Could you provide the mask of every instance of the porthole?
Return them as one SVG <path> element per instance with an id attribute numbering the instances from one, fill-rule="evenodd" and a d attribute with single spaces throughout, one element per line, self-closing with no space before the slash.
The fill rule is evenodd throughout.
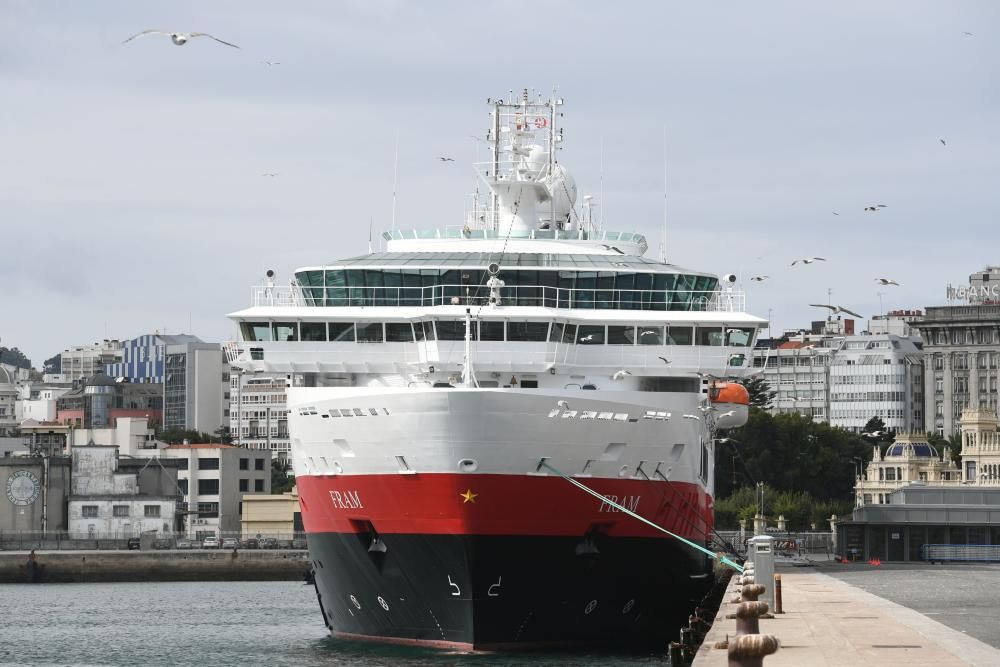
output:
<path id="1" fill-rule="evenodd" d="M 476 460 L 472 459 L 463 459 L 459 461 L 458 467 L 460 471 L 468 473 L 475 472 L 478 468 L 478 464 Z"/>

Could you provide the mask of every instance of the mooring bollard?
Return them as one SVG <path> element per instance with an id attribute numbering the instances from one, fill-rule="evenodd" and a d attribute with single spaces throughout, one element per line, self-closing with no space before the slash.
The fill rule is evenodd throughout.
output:
<path id="1" fill-rule="evenodd" d="M 676 642 L 670 642 L 668 650 L 668 654 L 670 667 L 684 667 L 685 663 L 684 661 L 682 648 L 680 644 Z"/>
<path id="2" fill-rule="evenodd" d="M 753 602 L 743 602 L 738 605 L 735 614 L 737 635 L 752 634 L 759 634 L 759 618 L 768 612 L 768 603 L 761 601 L 755 601 Z"/>
<path id="3" fill-rule="evenodd" d="M 783 614 L 782 602 L 781 574 L 774 574 L 774 597 L 775 599 L 774 614 Z"/>
<path id="4" fill-rule="evenodd" d="M 728 667 L 763 667 L 763 658 L 776 652 L 780 646 L 779 640 L 772 635 L 747 634 L 734 637 L 729 641 L 728 652 Z"/>

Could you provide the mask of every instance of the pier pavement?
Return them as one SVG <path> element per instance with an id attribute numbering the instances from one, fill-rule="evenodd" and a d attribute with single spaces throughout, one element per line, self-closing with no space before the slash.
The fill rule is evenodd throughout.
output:
<path id="1" fill-rule="evenodd" d="M 834 576 L 818 571 L 799 568 L 779 568 L 782 579 L 784 613 L 773 618 L 760 620 L 760 633 L 776 635 L 782 644 L 778 652 L 763 659 L 765 667 L 800 666 L 855 666 L 934 665 L 938 667 L 1000 665 L 1000 650 L 915 610 L 870 593 L 840 579 L 840 572 Z M 724 617 L 736 609 L 730 601 L 732 594 L 727 592 L 716 619 L 693 663 L 695 667 L 718 667 L 728 665 L 727 650 L 714 648 L 715 644 L 735 635 L 736 621 Z M 892 570 L 880 570 L 876 576 L 887 586 L 893 574 Z M 925 572 L 926 579 L 934 577 L 934 572 Z"/>

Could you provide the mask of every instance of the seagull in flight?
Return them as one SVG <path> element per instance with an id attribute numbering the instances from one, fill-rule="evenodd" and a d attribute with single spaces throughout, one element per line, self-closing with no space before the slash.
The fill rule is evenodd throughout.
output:
<path id="1" fill-rule="evenodd" d="M 877 438 L 887 433 L 886 431 L 876 430 L 876 431 L 864 433 L 860 434 L 864 437 Z"/>
<path id="2" fill-rule="evenodd" d="M 632 373 L 625 369 L 621 369 L 613 374 L 612 379 L 616 381 L 623 379 L 624 377 L 632 375 Z"/>
<path id="3" fill-rule="evenodd" d="M 831 315 L 843 313 L 851 315 L 855 317 L 863 319 L 864 316 L 838 305 L 820 304 L 809 304 L 810 306 L 817 307 L 826 308 L 831 311 Z"/>
<path id="4" fill-rule="evenodd" d="M 235 48 L 241 48 L 233 43 L 227 42 L 207 33 L 199 32 L 186 33 L 184 32 L 172 32 L 157 30 L 146 30 L 133 35 L 122 42 L 124 44 L 137 38 L 152 35 L 164 35 L 169 36 L 174 44 L 180 46 L 184 45 L 190 40 L 197 37 L 208 37 L 222 44 Z"/>
<path id="5" fill-rule="evenodd" d="M 729 411 L 722 413 L 721 413 L 716 416 L 720 418 L 723 417 L 727 417 L 736 415 L 735 410 L 729 410 Z"/>
<path id="6" fill-rule="evenodd" d="M 681 416 L 686 419 L 697 420 L 695 421 L 700 421 L 700 417 L 696 415 L 690 414 L 685 414 Z"/>
<path id="7" fill-rule="evenodd" d="M 657 357 L 664 362 L 666 364 L 670 364 L 671 362 L 670 360 L 662 356 Z"/>
<path id="8" fill-rule="evenodd" d="M 836 216 L 839 216 L 840 214 L 838 212 L 834 211 L 831 213 Z"/>
<path id="9" fill-rule="evenodd" d="M 594 337 L 594 335 L 592 334 L 588 334 L 584 336 L 579 338 L 579 342 L 585 343 L 593 341 Z"/>
<path id="10" fill-rule="evenodd" d="M 940 143 L 945 146 L 947 145 L 945 140 L 942 138 L 943 139 L 939 139 Z"/>
<path id="11" fill-rule="evenodd" d="M 443 156 L 438 156 L 440 157 L 438 159 L 442 162 L 455 162 L 454 158 Z"/>
<path id="12" fill-rule="evenodd" d="M 724 438 L 717 438 L 716 437 L 715 442 L 723 443 L 728 442 L 738 443 L 738 441 L 732 438 L 726 437 L 722 437 Z"/>
<path id="13" fill-rule="evenodd" d="M 261 176 L 266 177 L 276 177 L 278 174 L 274 172 L 269 172 L 267 173 L 262 173 Z"/>
<path id="14" fill-rule="evenodd" d="M 762 282 L 770 278 L 770 276 L 768 275 L 758 275 L 760 276 L 755 276 L 750 279 L 751 281 L 758 282 Z"/>
<path id="15" fill-rule="evenodd" d="M 604 244 L 601 245 L 605 248 L 605 249 L 614 251 L 620 254 L 625 254 L 622 250 L 615 246 L 608 245 Z"/>
<path id="16" fill-rule="evenodd" d="M 888 206 L 881 204 L 877 204 L 873 205 L 865 206 L 864 211 L 869 212 L 876 212 L 881 209 Z"/>
<path id="17" fill-rule="evenodd" d="M 565 400 L 560 400 L 558 401 L 557 402 L 557 406 L 562 409 L 567 410 L 569 409 L 569 405 L 567 401 Z"/>
<path id="18" fill-rule="evenodd" d="M 806 265 L 811 264 L 817 261 L 826 261 L 826 259 L 821 257 L 807 257 L 805 258 L 797 259 L 792 262 L 790 266 L 794 266 L 799 263 L 806 264 Z"/>
<path id="19" fill-rule="evenodd" d="M 281 63 L 277 61 L 273 61 L 265 60 L 260 63 L 269 66 L 280 65 Z"/>
<path id="20" fill-rule="evenodd" d="M 892 285 L 899 286 L 898 282 L 894 280 L 886 278 L 877 278 L 874 280 L 882 285 Z"/>
<path id="21" fill-rule="evenodd" d="M 973 36 L 973 33 L 967 31 L 963 31 L 963 35 L 968 36 Z"/>

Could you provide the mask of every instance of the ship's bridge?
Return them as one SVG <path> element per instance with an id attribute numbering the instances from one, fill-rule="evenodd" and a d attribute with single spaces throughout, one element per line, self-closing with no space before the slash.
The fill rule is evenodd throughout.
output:
<path id="1" fill-rule="evenodd" d="M 642 256 L 649 247 L 644 236 L 640 233 L 583 229 L 512 229 L 506 232 L 493 229 L 473 228 L 467 226 L 430 229 L 395 230 L 383 232 L 382 236 L 390 252 L 424 252 L 464 250 L 468 252 L 472 247 L 477 252 L 544 253 L 558 254 L 597 254 Z"/>

